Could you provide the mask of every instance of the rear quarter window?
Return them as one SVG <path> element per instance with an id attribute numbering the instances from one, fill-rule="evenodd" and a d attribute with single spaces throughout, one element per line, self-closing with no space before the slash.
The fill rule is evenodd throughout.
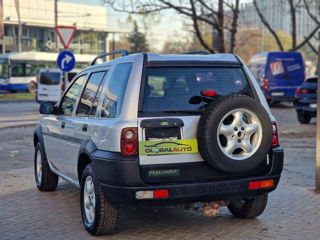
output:
<path id="1" fill-rule="evenodd" d="M 123 100 L 127 85 L 128 79 L 130 75 L 132 67 L 132 63 L 122 63 L 117 65 L 113 71 L 109 82 L 106 88 L 105 95 L 102 103 L 101 110 L 101 114 L 100 112 L 101 117 L 114 118 L 119 117 L 122 109 Z"/>

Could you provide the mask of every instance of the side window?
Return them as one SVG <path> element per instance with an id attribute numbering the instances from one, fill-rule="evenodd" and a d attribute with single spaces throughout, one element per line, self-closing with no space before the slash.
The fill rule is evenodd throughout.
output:
<path id="1" fill-rule="evenodd" d="M 106 72 L 97 72 L 91 74 L 82 95 L 78 105 L 77 112 L 76 114 L 79 115 L 86 116 L 91 115 L 95 115 L 97 106 L 99 100 L 101 89 L 101 83 Z"/>
<path id="2" fill-rule="evenodd" d="M 106 89 L 105 95 L 101 109 L 101 117 L 103 117 L 114 118 L 119 116 L 121 112 L 123 100 L 126 89 L 128 79 L 131 72 L 132 67 L 132 63 L 121 63 L 123 64 L 118 64 L 113 71 L 111 76 L 110 81 Z"/>
<path id="3" fill-rule="evenodd" d="M 79 77 L 68 90 L 66 94 L 64 96 L 61 102 L 60 109 L 60 114 L 69 116 L 70 115 L 72 114 L 74 107 L 74 105 L 81 90 L 83 84 L 86 78 L 86 75 L 83 75 Z"/>

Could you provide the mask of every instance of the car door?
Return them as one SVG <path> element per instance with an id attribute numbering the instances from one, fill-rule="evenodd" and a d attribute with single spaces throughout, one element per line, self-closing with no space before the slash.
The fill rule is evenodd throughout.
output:
<path id="1" fill-rule="evenodd" d="M 73 171 L 74 165 L 77 161 L 79 149 L 83 140 L 75 137 L 74 138 L 75 125 L 73 124 L 74 120 L 74 114 L 77 100 L 82 91 L 85 82 L 87 78 L 87 74 L 79 76 L 68 89 L 61 100 L 59 106 L 58 113 L 57 115 L 49 116 L 44 118 L 43 131 L 46 154 L 49 161 L 54 168 L 71 179 L 77 179 L 76 169 Z"/>

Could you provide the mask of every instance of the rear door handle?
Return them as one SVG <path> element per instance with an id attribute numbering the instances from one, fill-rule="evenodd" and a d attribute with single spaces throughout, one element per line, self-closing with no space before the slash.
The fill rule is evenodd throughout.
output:
<path id="1" fill-rule="evenodd" d="M 86 132 L 88 127 L 88 124 L 83 124 L 82 131 Z"/>
<path id="2" fill-rule="evenodd" d="M 61 128 L 65 128 L 65 122 L 62 122 L 61 127 Z"/>

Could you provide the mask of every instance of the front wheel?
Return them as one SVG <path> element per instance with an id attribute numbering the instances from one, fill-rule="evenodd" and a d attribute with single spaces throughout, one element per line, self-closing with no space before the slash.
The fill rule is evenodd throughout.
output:
<path id="1" fill-rule="evenodd" d="M 102 190 L 99 182 L 97 178 L 92 164 L 88 164 L 85 168 L 82 175 L 81 181 L 80 200 L 82 216 L 83 222 L 86 229 L 89 233 L 96 236 L 100 235 L 104 235 L 113 232 L 116 226 L 118 215 L 118 207 L 114 205 L 107 201 Z"/>
<path id="2" fill-rule="evenodd" d="M 53 173 L 50 169 L 44 152 L 42 147 L 40 143 L 38 142 L 35 148 L 34 167 L 35 179 L 37 187 L 40 191 L 53 191 L 56 189 L 58 182 L 58 176 Z"/>
<path id="3" fill-rule="evenodd" d="M 266 207 L 268 198 L 268 194 L 264 194 L 257 197 L 253 199 L 241 200 L 231 200 L 229 205 L 228 206 L 229 211 L 237 218 L 248 219 L 254 218 L 262 214 L 264 211 Z"/>

